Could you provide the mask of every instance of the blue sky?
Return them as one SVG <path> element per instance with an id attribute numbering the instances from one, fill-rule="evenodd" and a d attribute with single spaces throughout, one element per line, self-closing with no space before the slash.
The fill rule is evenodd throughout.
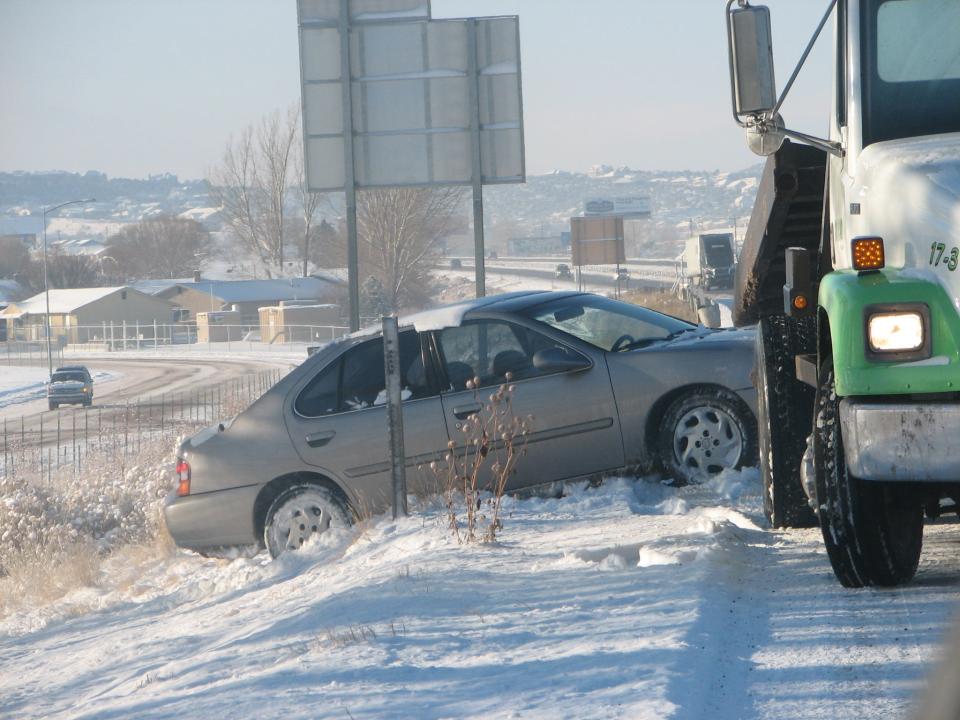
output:
<path id="1" fill-rule="evenodd" d="M 113 176 L 139 177 L 171 171 L 186 179 L 200 177 L 217 161 L 230 134 L 300 97 L 295 0 L 0 0 L 0 170 L 102 170 Z M 722 0 L 433 0 L 434 17 L 517 14 L 521 17 L 528 172 L 543 173 L 555 169 L 584 170 L 597 162 L 643 169 L 738 169 L 755 163 L 730 115 Z M 778 81 L 784 83 L 827 4 L 825 0 L 771 0 Z M 790 128 L 823 133 L 829 104 L 829 36 L 822 42 L 783 111 Z"/>

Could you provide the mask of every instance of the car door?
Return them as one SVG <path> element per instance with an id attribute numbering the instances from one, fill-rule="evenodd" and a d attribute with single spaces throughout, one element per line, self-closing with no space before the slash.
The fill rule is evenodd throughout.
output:
<path id="1" fill-rule="evenodd" d="M 371 507 L 385 507 L 392 495 L 382 338 L 375 338 L 352 348 L 321 370 L 299 390 L 289 421 L 291 435 L 298 452 L 304 462 L 341 481 L 368 499 Z M 437 485 L 429 466 L 431 461 L 444 453 L 448 442 L 441 401 L 428 369 L 419 334 L 405 330 L 400 337 L 405 453 L 408 492 L 422 494 L 434 491 Z"/>
<path id="2" fill-rule="evenodd" d="M 436 350 L 444 374 L 442 398 L 448 433 L 463 453 L 465 446 L 464 422 L 490 403 L 490 396 L 511 377 L 509 383 L 514 389 L 511 400 L 513 416 L 529 419 L 524 453 L 517 461 L 517 472 L 507 481 L 507 490 L 582 476 L 622 467 L 624 456 L 618 416 L 608 374 L 604 363 L 523 325 L 502 320 L 481 320 L 436 332 Z M 584 362 L 580 369 L 563 371 L 538 369 L 533 362 L 538 350 L 558 348 Z M 476 390 L 465 386 L 471 377 L 478 381 Z M 484 473 L 484 481 L 490 481 L 489 471 Z"/>

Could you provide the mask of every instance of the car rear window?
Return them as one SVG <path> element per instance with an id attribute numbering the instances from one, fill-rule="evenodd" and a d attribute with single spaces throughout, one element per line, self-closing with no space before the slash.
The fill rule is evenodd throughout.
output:
<path id="1" fill-rule="evenodd" d="M 80 372 L 55 372 L 52 377 L 52 382 L 86 382 L 87 379 L 84 373 Z"/>

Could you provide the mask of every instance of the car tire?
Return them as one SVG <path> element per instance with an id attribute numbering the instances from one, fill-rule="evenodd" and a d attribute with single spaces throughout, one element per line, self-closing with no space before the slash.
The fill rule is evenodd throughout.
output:
<path id="1" fill-rule="evenodd" d="M 922 548 L 923 524 L 923 500 L 916 487 L 904 482 L 870 482 L 853 477 L 846 468 L 841 425 L 832 364 L 828 361 L 821 371 L 821 383 L 817 395 L 817 419 L 814 437 L 814 462 L 821 529 L 830 562 L 837 578 L 844 587 L 895 586 L 908 582 L 916 573 Z"/>
<path id="2" fill-rule="evenodd" d="M 657 452 L 661 470 L 671 478 L 673 485 L 682 486 L 692 482 L 701 482 L 726 469 L 736 469 L 754 464 L 756 460 L 756 425 L 752 413 L 742 400 L 732 392 L 722 388 L 701 388 L 685 394 L 671 402 L 664 413 L 657 438 Z"/>
<path id="3" fill-rule="evenodd" d="M 816 352 L 815 319 L 798 320 L 781 315 L 763 318 L 758 326 L 755 348 L 759 461 L 763 490 L 763 511 L 772 528 L 816 527 L 817 520 L 804 491 L 800 473 L 802 460 L 812 428 L 816 389 L 796 379 L 795 355 Z"/>
<path id="4" fill-rule="evenodd" d="M 92 399 L 87 399 L 82 402 L 82 407 L 87 408 L 91 407 L 92 403 Z"/>
<path id="5" fill-rule="evenodd" d="M 263 536 L 264 545 L 274 559 L 287 550 L 296 550 L 314 533 L 324 533 L 329 527 L 342 528 L 349 527 L 352 523 L 351 516 L 344 503 L 328 488 L 314 484 L 294 485 L 280 493 L 272 502 L 266 514 Z"/>
<path id="6" fill-rule="evenodd" d="M 53 402 L 49 402 L 48 404 L 50 412 L 51 411 L 58 409 L 59 405 L 58 403 Z"/>

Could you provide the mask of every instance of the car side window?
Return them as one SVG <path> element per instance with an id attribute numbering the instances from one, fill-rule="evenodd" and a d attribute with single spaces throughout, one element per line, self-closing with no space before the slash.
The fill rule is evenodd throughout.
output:
<path id="1" fill-rule="evenodd" d="M 521 380 L 537 377 L 546 374 L 534 367 L 533 355 L 541 349 L 564 346 L 539 333 L 518 325 L 500 321 L 481 321 L 443 330 L 439 334 L 439 344 L 450 391 L 463 391 L 470 379 L 479 378 L 479 388 L 504 383 L 508 372 L 512 380 Z"/>
<path id="2" fill-rule="evenodd" d="M 368 408 L 386 404 L 386 396 L 382 338 L 377 338 L 364 343 L 347 351 L 342 357 L 321 371 L 300 394 L 295 404 L 296 412 L 307 417 L 315 417 Z M 419 335 L 412 331 L 405 331 L 400 334 L 401 395 L 404 400 L 413 400 L 427 397 L 433 393 L 423 360 Z"/>
<path id="3" fill-rule="evenodd" d="M 307 417 L 318 417 L 336 412 L 338 404 L 338 389 L 341 361 L 338 359 L 319 372 L 299 395 L 295 403 L 295 409 L 298 414 Z"/>

